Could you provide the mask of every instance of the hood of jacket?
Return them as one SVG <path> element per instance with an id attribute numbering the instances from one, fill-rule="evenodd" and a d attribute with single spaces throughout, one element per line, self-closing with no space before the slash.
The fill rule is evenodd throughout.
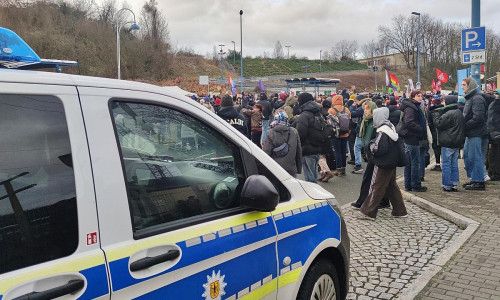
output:
<path id="1" fill-rule="evenodd" d="M 321 107 L 316 103 L 313 101 L 309 101 L 302 105 L 301 108 L 302 112 L 307 111 L 311 112 L 311 113 L 315 114 L 321 111 Z"/>
<path id="2" fill-rule="evenodd" d="M 297 101 L 297 97 L 293 96 L 289 96 L 286 100 L 285 105 L 292 106 L 294 106 Z"/>
<path id="3" fill-rule="evenodd" d="M 373 111 L 373 124 L 374 128 L 378 128 L 383 125 L 386 124 L 390 124 L 389 119 L 389 115 L 390 113 L 388 108 L 386 107 L 382 107 L 374 110 Z"/>
<path id="4" fill-rule="evenodd" d="M 402 101 L 400 105 L 400 110 L 403 111 L 408 107 L 410 107 L 415 110 L 418 111 L 418 108 L 420 105 L 421 104 L 416 101 L 412 99 L 408 98 Z"/>
<path id="5" fill-rule="evenodd" d="M 341 106 L 341 108 L 344 104 L 343 101 L 343 97 L 340 95 L 336 95 L 332 97 L 332 107 L 335 106 Z"/>
<path id="6" fill-rule="evenodd" d="M 469 83 L 467 91 L 464 97 L 467 99 L 469 99 L 477 93 L 477 89 L 479 86 L 476 81 L 477 80 L 471 80 L 470 85 Z"/>

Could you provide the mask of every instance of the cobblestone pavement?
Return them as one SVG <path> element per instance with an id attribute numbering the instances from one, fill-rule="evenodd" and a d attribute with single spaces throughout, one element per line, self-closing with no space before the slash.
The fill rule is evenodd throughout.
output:
<path id="1" fill-rule="evenodd" d="M 392 218 L 390 215 L 391 209 L 380 209 L 375 221 L 361 220 L 355 217 L 356 211 L 348 205 L 344 206 L 343 211 L 351 240 L 350 287 L 347 299 L 395 299 L 403 293 L 405 288 L 409 287 L 419 276 L 426 271 L 430 263 L 435 260 L 463 231 L 454 224 L 439 217 L 409 202 L 405 202 L 409 214 L 409 218 Z"/>
<path id="2" fill-rule="evenodd" d="M 480 223 L 479 227 L 466 243 L 461 247 L 439 273 L 433 277 L 426 287 L 415 299 L 447 300 L 452 299 L 500 299 L 500 182 L 486 182 L 486 191 L 466 191 L 460 187 L 458 193 L 447 193 L 441 190 L 438 184 L 427 184 L 429 191 L 417 195 L 420 197 L 465 216 Z M 440 182 L 441 172 L 427 172 L 425 181 L 434 182 Z M 460 175 L 464 176 L 464 171 L 460 167 Z M 461 178 L 461 182 L 465 182 L 466 178 Z M 463 160 L 458 161 L 463 167 Z"/>

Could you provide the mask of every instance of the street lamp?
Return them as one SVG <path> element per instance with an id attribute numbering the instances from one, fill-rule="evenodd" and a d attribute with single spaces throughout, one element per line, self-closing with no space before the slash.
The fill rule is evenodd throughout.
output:
<path id="1" fill-rule="evenodd" d="M 421 18 L 421 14 L 417 12 L 412 12 L 412 15 L 417 15 L 418 17 L 418 22 L 417 41 L 417 62 L 418 76 L 417 74 L 418 80 L 417 85 L 421 84 L 420 83 L 420 30 Z"/>
<path id="2" fill-rule="evenodd" d="M 223 55 L 227 52 L 223 52 L 223 51 L 222 47 L 226 45 L 223 44 L 219 44 L 219 45 L 221 48 L 219 53 L 220 55 L 221 74 L 221 83 L 222 85 L 224 81 L 223 76 Z"/>
<path id="3" fill-rule="evenodd" d="M 137 30 L 140 28 L 139 27 L 136 23 L 135 15 L 133 11 L 127 8 L 122 8 L 117 12 L 116 17 L 117 15 L 116 24 L 117 48 L 117 70 L 118 68 L 117 74 L 117 78 L 121 80 L 120 61 L 120 31 L 123 26 L 127 24 L 131 23 L 130 30 Z M 125 11 L 125 10 L 130 12 L 132 13 L 134 18 L 133 21 L 129 21 L 122 24 L 119 24 L 120 20 L 120 16 L 123 11 Z"/>
<path id="4" fill-rule="evenodd" d="M 233 64 L 235 64 L 235 42 L 234 41 L 230 41 L 233 43 Z"/>
<path id="5" fill-rule="evenodd" d="M 375 76 L 375 92 L 378 92 L 377 77 L 378 65 L 377 67 L 376 61 L 374 56 L 373 61 L 373 68 Z M 376 56 L 379 49 L 380 48 L 376 48 L 374 52 Z"/>
<path id="6" fill-rule="evenodd" d="M 242 20 L 243 10 L 240 10 L 239 15 L 240 13 L 240 65 L 241 75 L 240 79 L 241 83 L 241 90 L 242 96 L 244 91 L 243 86 L 243 63 L 242 44 Z"/>
<path id="7" fill-rule="evenodd" d="M 289 45 L 284 46 L 287 48 L 288 52 L 287 57 L 288 55 L 288 60 L 290 58 L 289 55 L 289 48 L 292 46 Z"/>
<path id="8" fill-rule="evenodd" d="M 320 74 L 322 72 L 321 59 L 322 50 L 320 50 Z"/>

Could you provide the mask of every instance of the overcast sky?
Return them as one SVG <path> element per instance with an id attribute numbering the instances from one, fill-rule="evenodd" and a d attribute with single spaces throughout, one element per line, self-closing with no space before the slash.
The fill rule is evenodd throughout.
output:
<path id="1" fill-rule="evenodd" d="M 275 43 L 279 40 L 283 46 L 290 45 L 290 55 L 294 54 L 298 57 L 306 56 L 310 59 L 319 59 L 319 50 L 328 50 L 339 41 L 345 39 L 358 41 L 359 46 L 369 41 L 378 39 L 377 27 L 381 25 L 390 25 L 393 17 L 399 15 L 411 16 L 412 10 L 448 21 L 458 22 L 470 25 L 472 0 L 231 0 L 156 0 L 167 20 L 171 43 L 178 48 L 189 47 L 199 54 L 204 55 L 208 52 L 212 53 L 214 45 L 225 44 L 223 50 L 233 49 L 232 41 L 236 41 L 236 50 L 240 51 L 240 21 L 239 10 L 243 9 L 243 56 L 258 56 L 265 51 L 269 54 L 273 53 Z M 481 25 L 500 33 L 500 0 L 481 0 Z M 137 16 L 145 0 L 128 0 Z M 287 49 L 283 48 L 286 56 Z"/>

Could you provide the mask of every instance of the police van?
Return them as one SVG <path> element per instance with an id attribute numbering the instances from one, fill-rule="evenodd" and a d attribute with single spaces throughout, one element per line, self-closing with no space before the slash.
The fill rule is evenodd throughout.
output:
<path id="1" fill-rule="evenodd" d="M 219 117 L 191 99 L 164 88 L 136 82 L 36 71 L 0 69 L 0 300 L 27 299 L 344 299 L 348 290 L 349 258 L 349 239 L 339 206 L 334 196 L 319 186 L 293 178 L 259 148 Z M 16 51 L 3 44 L 0 61 L 7 61 Z"/>

